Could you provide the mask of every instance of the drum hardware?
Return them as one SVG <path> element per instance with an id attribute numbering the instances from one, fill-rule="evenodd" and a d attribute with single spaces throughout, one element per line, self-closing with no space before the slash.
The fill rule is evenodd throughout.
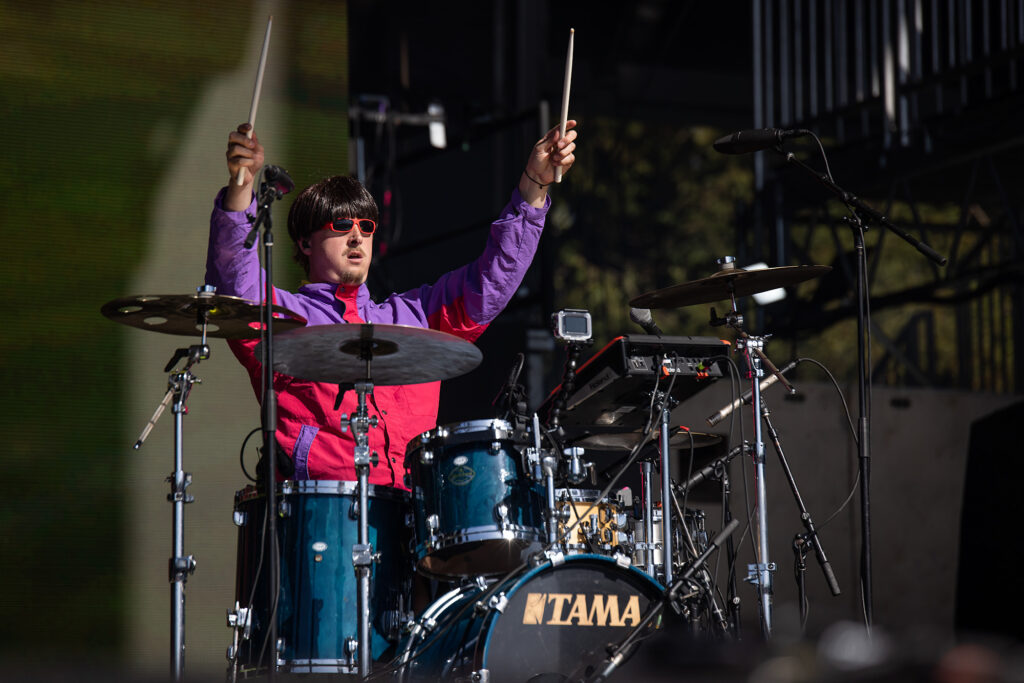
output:
<path id="1" fill-rule="evenodd" d="M 652 602 L 625 638 L 607 648 L 607 656 L 598 672 L 592 676 L 578 677 L 579 669 L 567 680 L 582 680 L 588 683 L 599 683 L 604 681 L 623 663 L 650 625 L 661 613 L 667 604 L 680 615 L 686 608 L 676 603 L 681 599 L 699 593 L 702 589 L 689 586 L 690 581 L 696 572 L 702 568 L 709 557 L 733 532 L 739 524 L 739 520 L 732 520 L 710 543 L 706 549 L 688 565 L 672 584 L 667 586 L 658 600 Z M 688 590 L 687 594 L 679 595 L 684 588 Z"/>
<path id="2" fill-rule="evenodd" d="M 805 626 L 807 612 L 806 601 L 805 570 L 806 566 L 804 560 L 809 549 L 813 548 L 816 557 L 832 595 L 837 596 L 841 594 L 840 587 L 820 541 L 820 536 L 810 513 L 805 505 L 785 455 L 777 432 L 770 419 L 770 411 L 762 396 L 761 405 L 761 416 L 773 447 L 778 456 L 789 487 L 800 512 L 800 519 L 805 529 L 804 534 L 797 534 L 793 546 L 795 554 L 795 576 L 797 584 L 801 618 L 801 629 Z"/>
<path id="3" fill-rule="evenodd" d="M 762 633 L 770 638 L 772 627 L 772 574 L 776 566 L 768 560 L 767 511 L 764 460 L 764 445 L 761 428 L 761 405 L 760 384 L 766 367 L 792 392 L 791 386 L 763 352 L 765 336 L 751 336 L 743 328 L 743 317 L 738 313 L 737 296 L 745 296 L 799 283 L 823 275 L 832 269 L 825 266 L 791 266 L 748 271 L 736 267 L 734 257 L 727 256 L 718 259 L 719 271 L 709 277 L 647 293 L 630 301 L 630 305 L 640 308 L 678 307 L 712 302 L 728 299 L 732 306 L 724 318 L 719 318 L 712 307 L 710 325 L 716 326 L 724 325 L 736 331 L 738 337 L 736 346 L 746 359 L 752 381 L 751 400 L 755 417 L 754 457 L 758 521 L 757 563 L 748 566 L 748 581 L 756 585 L 759 595 Z M 663 446 L 668 447 L 663 428 Z M 664 490 L 670 490 L 666 482 Z"/>
<path id="4" fill-rule="evenodd" d="M 197 566 L 195 557 L 184 554 L 184 505 L 194 502 L 194 497 L 186 491 L 192 482 L 192 474 L 183 470 L 183 418 L 187 411 L 186 402 L 194 384 L 202 381 L 192 373 L 192 368 L 210 357 L 208 336 L 225 336 L 242 332 L 244 319 L 251 323 L 253 305 L 240 299 L 216 295 L 214 286 L 203 285 L 192 295 L 158 295 L 129 297 L 108 302 L 101 307 L 101 313 L 114 321 L 140 328 L 181 335 L 200 334 L 200 343 L 177 349 L 163 370 L 169 373 L 167 391 L 133 446 L 137 450 L 141 447 L 166 408 L 170 405 L 174 416 L 173 472 L 167 478 L 171 488 L 167 498 L 172 504 L 172 554 L 168 563 L 168 577 L 171 585 L 170 670 L 172 681 L 182 681 L 184 677 L 185 629 L 185 598 L 184 585 Z M 182 370 L 173 371 L 180 361 L 185 361 Z M 245 333 L 251 333 L 253 329 L 244 326 Z M 292 321 L 302 320 L 296 315 Z M 284 314 L 287 309 L 277 309 Z"/>
<path id="5" fill-rule="evenodd" d="M 370 621 L 370 582 L 373 565 L 379 558 L 368 538 L 367 513 L 368 468 L 377 464 L 378 456 L 369 449 L 368 430 L 376 425 L 376 417 L 368 414 L 367 400 L 376 385 L 412 384 L 446 379 L 469 371 L 479 364 L 482 354 L 472 343 L 446 333 L 428 329 L 399 325 L 345 323 L 294 329 L 279 336 L 273 356 L 273 371 L 308 380 L 346 385 L 351 383 L 357 397 L 357 410 L 351 415 L 342 416 L 342 430 L 351 429 L 355 442 L 353 459 L 358 480 L 358 540 L 352 547 L 351 559 L 357 577 L 358 647 L 359 676 L 366 678 L 371 668 Z M 433 452 L 421 459 L 433 461 Z M 256 346 L 256 353 L 261 353 L 262 342 Z"/>

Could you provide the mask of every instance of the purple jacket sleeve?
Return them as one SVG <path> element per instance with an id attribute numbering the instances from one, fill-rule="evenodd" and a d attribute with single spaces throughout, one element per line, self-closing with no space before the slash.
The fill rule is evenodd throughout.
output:
<path id="1" fill-rule="evenodd" d="M 417 324 L 475 339 L 483 330 L 505 307 L 520 285 L 537 250 L 550 200 L 541 209 L 528 205 L 516 188 L 511 199 L 491 226 L 486 246 L 481 256 L 471 263 L 442 275 L 433 285 L 427 285 L 390 297 L 381 304 L 380 317 L 390 317 L 396 323 Z"/>
<path id="2" fill-rule="evenodd" d="M 236 296 L 254 302 L 262 301 L 264 282 L 264 275 L 259 256 L 259 242 L 249 250 L 244 247 L 244 241 L 251 228 L 247 215 L 256 215 L 256 204 L 255 197 L 246 211 L 237 212 L 223 210 L 222 203 L 225 190 L 221 189 L 216 198 L 211 216 L 207 260 L 206 283 L 216 286 L 218 294 Z M 274 287 L 274 303 L 309 318 L 309 302 L 291 292 Z"/>

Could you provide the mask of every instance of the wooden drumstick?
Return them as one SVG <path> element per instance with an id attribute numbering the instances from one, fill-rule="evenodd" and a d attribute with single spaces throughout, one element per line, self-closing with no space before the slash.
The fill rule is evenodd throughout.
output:
<path id="1" fill-rule="evenodd" d="M 255 122 L 261 91 L 272 25 L 272 14 L 268 19 L 265 35 L 259 60 L 248 122 L 250 126 L 246 136 L 251 139 L 254 130 Z M 243 166 L 240 170 L 236 179 L 236 185 L 241 187 L 244 183 L 245 169 Z"/>
<path id="2" fill-rule="evenodd" d="M 569 99 L 571 82 L 573 54 L 574 33 L 574 29 L 571 27 L 569 38 L 566 61 L 563 92 L 560 126 L 560 139 L 564 138 L 566 131 L 566 124 L 568 116 Z M 555 170 L 554 182 L 560 183 L 562 179 L 562 170 L 560 165 Z"/>

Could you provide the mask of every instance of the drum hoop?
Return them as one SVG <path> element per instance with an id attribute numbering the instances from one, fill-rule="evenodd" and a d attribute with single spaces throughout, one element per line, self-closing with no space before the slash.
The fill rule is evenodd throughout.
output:
<path id="1" fill-rule="evenodd" d="M 453 445 L 477 441 L 484 442 L 497 441 L 512 441 L 514 434 L 514 428 L 507 420 L 496 418 L 473 420 L 439 426 L 412 439 L 407 446 L 407 453 L 413 452 L 436 440 L 440 446 Z M 447 436 L 439 437 L 440 432 L 446 432 Z"/>
<path id="2" fill-rule="evenodd" d="M 358 496 L 358 482 L 345 480 L 286 480 L 278 483 L 277 492 L 279 496 L 302 495 L 334 495 L 350 497 Z M 367 497 L 409 504 L 411 499 L 410 492 L 393 487 L 369 484 L 367 488 Z M 235 493 L 236 504 L 265 497 L 265 492 L 254 487 L 247 487 Z"/>

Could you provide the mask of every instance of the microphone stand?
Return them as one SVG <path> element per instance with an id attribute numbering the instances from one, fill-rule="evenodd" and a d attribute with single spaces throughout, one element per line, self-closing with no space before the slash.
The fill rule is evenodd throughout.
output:
<path id="1" fill-rule="evenodd" d="M 863 235 L 864 229 L 862 215 L 894 233 L 936 264 L 942 266 L 946 265 L 947 259 L 939 254 L 927 244 L 915 238 L 893 224 L 882 214 L 839 186 L 826 174 L 821 174 L 796 157 L 776 147 L 775 151 L 783 156 L 787 163 L 797 166 L 810 174 L 851 209 L 852 218 L 847 221 L 853 232 L 857 264 L 856 298 L 858 303 L 857 336 L 859 406 L 858 435 L 858 457 L 861 493 L 861 578 L 863 597 L 865 624 L 870 632 L 873 622 L 872 575 L 870 520 L 870 419 L 867 393 L 870 385 L 866 363 L 866 339 L 869 328 L 867 305 L 869 293 L 866 280 L 867 264 Z"/>
<path id="2" fill-rule="evenodd" d="M 244 245 L 247 249 L 251 247 L 261 226 L 263 227 L 263 265 L 265 276 L 265 290 L 262 304 L 265 342 L 263 355 L 261 359 L 263 379 L 262 422 L 264 466 L 264 480 L 267 510 L 264 542 L 269 550 L 269 579 L 267 584 L 269 613 L 268 618 L 268 636 L 270 647 L 268 670 L 268 680 L 273 681 L 276 675 L 279 658 L 278 625 L 276 620 L 279 595 L 280 560 L 277 535 L 276 468 L 276 427 L 277 399 L 273 384 L 273 295 L 272 258 L 274 241 L 272 229 L 271 203 L 282 198 L 287 189 L 279 183 L 269 183 L 264 180 L 260 183 L 257 214 L 255 218 L 250 218 L 252 227 Z"/>
<path id="3" fill-rule="evenodd" d="M 800 518 L 807 532 L 801 535 L 805 542 L 810 542 L 813 546 L 817 560 L 824 574 L 825 579 L 833 596 L 841 595 L 841 591 L 829 561 L 822 547 L 818 533 L 811 516 L 805 505 L 797 486 L 796 482 L 784 453 L 778 434 L 770 420 L 770 412 L 766 402 L 762 396 L 761 403 L 762 415 L 768 435 L 779 458 L 784 473 L 800 512 Z M 798 587 L 803 590 L 802 582 Z"/>

